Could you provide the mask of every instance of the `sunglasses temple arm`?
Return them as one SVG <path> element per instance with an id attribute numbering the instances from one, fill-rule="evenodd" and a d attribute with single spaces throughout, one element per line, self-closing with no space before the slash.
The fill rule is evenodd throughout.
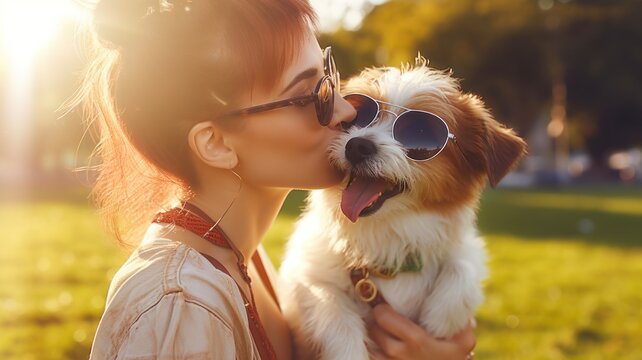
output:
<path id="1" fill-rule="evenodd" d="M 454 143 L 461 154 L 465 161 L 468 165 L 470 167 L 472 167 L 472 164 L 468 159 L 465 153 L 460 146 L 460 145 L 455 135 L 451 133 L 449 133 L 448 138 Z"/>

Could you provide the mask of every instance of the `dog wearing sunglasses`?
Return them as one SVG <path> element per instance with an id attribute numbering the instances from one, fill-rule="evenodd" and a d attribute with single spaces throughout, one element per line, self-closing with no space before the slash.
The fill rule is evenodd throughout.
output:
<path id="1" fill-rule="evenodd" d="M 482 280 L 486 277 L 485 248 L 476 228 L 476 214 L 481 194 L 488 181 L 494 188 L 526 153 L 526 143 L 513 132 L 496 121 L 480 99 L 474 95 L 462 93 L 457 81 L 447 73 L 429 68 L 425 59 L 418 58 L 415 65 L 398 68 L 372 68 L 349 80 L 343 90 L 345 97 L 357 110 L 357 117 L 330 146 L 328 159 L 347 175 L 338 187 L 311 192 L 304 211 L 289 242 L 281 268 L 279 289 L 282 301 L 282 310 L 292 327 L 299 357 L 348 360 L 368 359 L 368 348 L 376 346 L 367 335 L 366 324 L 372 321 L 371 307 L 386 301 L 397 311 L 423 327 L 435 337 L 450 337 L 466 327 L 483 299 Z"/>

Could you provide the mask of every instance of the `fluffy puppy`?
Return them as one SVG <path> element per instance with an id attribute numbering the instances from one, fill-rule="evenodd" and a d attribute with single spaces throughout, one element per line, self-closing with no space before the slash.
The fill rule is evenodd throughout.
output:
<path id="1" fill-rule="evenodd" d="M 419 58 L 413 67 L 367 69 L 346 83 L 343 94 L 360 93 L 390 104 L 379 103 L 382 109 L 375 121 L 366 127 L 351 126 L 330 146 L 329 159 L 347 174 L 341 186 L 311 192 L 304 211 L 289 242 L 280 271 L 282 310 L 292 327 L 299 355 L 327 359 L 353 360 L 368 359 L 368 347 L 374 345 L 367 335 L 366 323 L 370 321 L 375 292 L 382 296 L 394 309 L 422 326 L 436 337 L 450 337 L 465 327 L 483 300 L 482 281 L 486 275 L 484 244 L 476 229 L 476 214 L 480 197 L 487 181 L 494 187 L 527 151 L 525 142 L 495 120 L 479 98 L 461 91 L 457 81 L 447 73 L 429 68 L 424 59 Z M 405 110 L 396 106 L 429 112 L 443 119 L 453 136 L 437 156 L 427 161 L 416 161 L 407 157 L 408 151 L 392 135 L 393 119 Z"/>

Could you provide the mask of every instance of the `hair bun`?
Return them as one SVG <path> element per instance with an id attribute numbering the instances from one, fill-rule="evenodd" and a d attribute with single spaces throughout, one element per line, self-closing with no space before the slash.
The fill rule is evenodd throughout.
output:
<path id="1" fill-rule="evenodd" d="M 108 42 L 118 47 L 127 47 L 131 42 L 142 30 L 139 22 L 148 15 L 152 13 L 162 5 L 165 1 L 159 0 L 100 0 L 94 10 L 93 26 L 100 39 Z"/>

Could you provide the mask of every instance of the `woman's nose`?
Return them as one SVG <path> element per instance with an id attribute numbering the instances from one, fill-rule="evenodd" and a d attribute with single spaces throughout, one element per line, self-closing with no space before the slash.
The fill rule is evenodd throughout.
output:
<path id="1" fill-rule="evenodd" d="M 342 97 L 340 93 L 336 92 L 334 102 L 335 100 L 333 118 L 328 126 L 333 129 L 339 130 L 343 129 L 342 124 L 351 122 L 355 119 L 356 115 L 356 111 L 354 107 Z"/>

